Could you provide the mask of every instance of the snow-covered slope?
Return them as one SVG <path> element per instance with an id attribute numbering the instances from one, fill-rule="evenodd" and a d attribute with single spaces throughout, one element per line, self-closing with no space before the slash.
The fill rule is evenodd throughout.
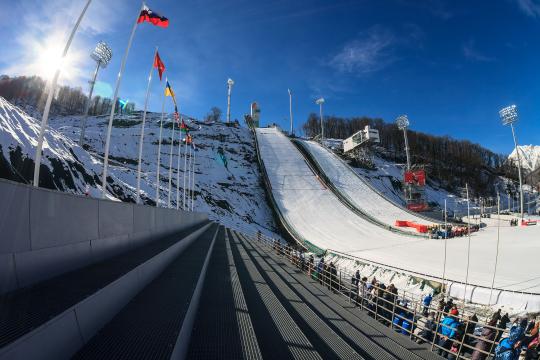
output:
<path id="1" fill-rule="evenodd" d="M 315 159 L 331 182 L 358 208 L 369 215 L 389 226 L 394 226 L 396 220 L 400 220 L 413 221 L 419 224 L 424 224 L 429 225 L 435 223 L 434 219 L 430 221 L 424 218 L 411 213 L 394 203 L 387 200 L 378 193 L 373 191 L 371 187 L 357 174 L 331 151 L 324 148 L 316 142 L 312 141 L 302 141 L 306 148 Z M 417 232 L 414 228 L 402 228 L 403 231 Z"/>
<path id="2" fill-rule="evenodd" d="M 398 164 L 384 159 L 378 155 L 374 154 L 372 159 L 374 164 L 375 169 L 353 168 L 356 172 L 368 181 L 376 190 L 382 194 L 389 200 L 401 207 L 406 205 L 403 195 L 403 191 L 401 187 L 401 183 L 403 176 L 403 164 Z M 431 205 L 434 205 L 443 210 L 445 199 L 447 204 L 447 209 L 449 213 L 466 214 L 467 210 L 467 204 L 465 198 L 449 192 L 443 189 L 427 183 L 425 187 L 425 193 L 427 200 Z M 473 211 L 476 206 L 472 200 L 471 205 Z"/>
<path id="3" fill-rule="evenodd" d="M 64 191 L 81 194 L 85 192 L 87 186 L 96 190 L 98 189 L 100 166 L 98 160 L 89 154 L 75 143 L 58 131 L 51 129 L 45 133 L 41 170 L 40 185 L 51 188 L 55 188 Z M 37 119 L 29 116 L 19 108 L 0 97 L 0 160 L 2 176 L 18 181 L 29 182 L 33 175 L 35 149 L 40 125 Z"/>
<path id="4" fill-rule="evenodd" d="M 208 213 L 211 219 L 216 219 L 232 227 L 252 231 L 260 230 L 270 236 L 277 237 L 271 211 L 266 202 L 264 191 L 261 187 L 252 135 L 247 129 L 228 127 L 221 123 L 206 124 L 192 120 L 187 122 L 198 148 L 195 154 L 195 167 L 194 210 Z M 108 120 L 106 116 L 88 117 L 84 149 L 78 145 L 81 116 L 57 116 L 50 119 L 49 128 L 45 134 L 44 151 L 40 181 L 41 186 L 78 194 L 88 191 L 90 196 L 101 197 L 101 177 L 103 165 L 104 136 Z M 0 176 L 23 182 L 29 182 L 33 175 L 33 160 L 39 124 L 38 120 L 0 97 Z M 126 115 L 115 118 L 112 134 L 109 167 L 109 194 L 110 198 L 125 201 L 134 201 L 135 197 L 138 142 L 141 126 L 141 113 L 136 113 L 131 116 Z M 143 173 L 141 184 L 142 198 L 147 204 L 155 204 L 156 170 L 160 115 L 149 112 L 145 129 L 142 169 Z M 160 166 L 160 206 L 167 206 L 168 195 L 169 161 L 171 138 L 171 122 L 168 115 L 164 124 Z M 183 175 L 184 157 L 178 157 L 179 133 L 176 128 L 173 160 L 171 206 L 176 208 L 177 188 L 181 205 L 184 191 Z M 217 151 L 221 149 L 227 162 L 227 169 Z M 40 115 L 31 107 L 28 112 Z"/>
<path id="5" fill-rule="evenodd" d="M 222 123 L 207 123 L 185 118 L 197 148 L 195 155 L 195 186 L 189 187 L 189 181 L 186 177 L 186 188 L 195 190 L 194 210 L 208 213 L 210 218 L 221 221 L 232 227 L 243 228 L 247 226 L 254 231 L 259 230 L 268 235 L 276 237 L 276 231 L 271 211 L 266 202 L 264 190 L 260 185 L 260 177 L 255 155 L 253 139 L 248 129 L 229 127 Z M 110 171 L 123 181 L 131 192 L 135 192 L 139 139 L 141 127 L 141 113 L 137 112 L 132 115 L 121 116 L 116 119 L 112 129 L 110 153 Z M 157 178 L 157 154 L 159 139 L 161 113 L 147 113 L 143 148 L 141 185 L 142 199 L 149 204 L 154 204 Z M 159 190 L 160 206 L 167 206 L 168 202 L 169 165 L 172 139 L 172 115 L 166 115 L 164 121 L 160 162 L 160 173 Z M 172 152 L 171 207 L 177 207 L 177 188 L 180 209 L 183 203 L 184 183 L 184 145 L 178 157 L 178 143 L 182 139 L 176 125 L 174 147 Z M 107 124 L 108 117 L 89 117 L 87 123 L 85 147 L 98 158 L 102 159 L 104 148 L 104 136 Z M 70 138 L 78 141 L 80 133 L 80 116 L 52 118 L 51 126 Z M 226 166 L 219 154 L 221 148 L 227 162 Z"/>
<path id="6" fill-rule="evenodd" d="M 540 168 L 540 145 L 518 145 L 518 149 L 521 159 L 523 169 L 527 172 L 533 171 Z M 517 162 L 517 153 L 515 148 L 508 158 L 512 160 Z"/>
<path id="7" fill-rule="evenodd" d="M 441 278 L 445 255 L 445 242 L 433 239 L 422 239 L 394 234 L 362 219 L 346 207 L 328 190 L 323 187 L 307 165 L 303 157 L 290 141 L 276 128 L 257 129 L 257 136 L 261 154 L 271 185 L 272 193 L 284 217 L 302 238 L 324 249 L 331 249 L 369 261 L 429 277 Z M 458 296 L 464 287 L 457 283 L 465 281 L 467 273 L 467 253 L 470 244 L 470 266 L 467 279 L 469 283 L 468 294 L 476 301 L 487 301 L 484 289 L 476 288 L 472 296 L 471 291 L 475 286 L 490 287 L 493 274 L 497 240 L 497 227 L 489 227 L 472 235 L 469 244 L 468 237 L 451 238 L 447 243 L 446 278 L 456 283 L 452 288 L 452 294 Z M 536 256 L 540 248 L 540 227 L 518 227 L 500 226 L 500 251 L 495 287 L 500 289 L 540 293 Z M 499 302 L 523 307 L 522 299 L 529 299 L 528 309 L 540 309 L 540 295 L 531 296 L 506 292 L 500 297 Z M 518 258 L 519 266 L 515 266 Z"/>

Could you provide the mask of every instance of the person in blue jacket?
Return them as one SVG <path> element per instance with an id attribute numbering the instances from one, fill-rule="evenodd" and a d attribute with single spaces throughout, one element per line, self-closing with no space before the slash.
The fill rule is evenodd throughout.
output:
<path id="1" fill-rule="evenodd" d="M 438 344 L 441 348 L 438 348 L 438 354 L 444 358 L 448 358 L 449 353 L 454 340 L 456 336 L 457 329 L 459 324 L 457 317 L 459 314 L 458 310 L 454 308 L 450 311 L 450 315 L 445 317 L 440 324 L 439 328 L 439 332 L 441 335 L 439 339 Z"/>
<path id="2" fill-rule="evenodd" d="M 432 295 L 431 293 L 424 297 L 423 302 L 423 314 L 424 316 L 428 316 L 429 307 L 432 301 Z"/>
<path id="3" fill-rule="evenodd" d="M 495 360 L 515 360 L 519 359 L 520 351 L 521 351 L 520 346 L 521 341 L 524 335 L 527 324 L 527 320 L 528 319 L 524 318 L 512 326 L 509 332 L 509 336 L 500 341 L 499 345 L 495 348 Z"/>
<path id="4" fill-rule="evenodd" d="M 413 313 L 409 311 L 405 311 L 403 314 L 402 328 L 401 333 L 405 335 L 409 335 L 414 331 L 413 326 L 414 315 Z"/>

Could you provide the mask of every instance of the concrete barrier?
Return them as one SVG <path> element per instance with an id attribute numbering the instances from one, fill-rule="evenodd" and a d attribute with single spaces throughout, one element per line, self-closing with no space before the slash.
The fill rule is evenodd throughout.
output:
<path id="1" fill-rule="evenodd" d="M 208 220 L 206 214 L 91 198 L 38 188 L 6 180 L 0 178 L 0 294 L 15 290 L 124 252 L 149 241 Z"/>

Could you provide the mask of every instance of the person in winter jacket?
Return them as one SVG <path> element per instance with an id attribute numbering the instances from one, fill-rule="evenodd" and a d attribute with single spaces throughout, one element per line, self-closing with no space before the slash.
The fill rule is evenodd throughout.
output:
<path id="1" fill-rule="evenodd" d="M 403 315 L 404 317 L 402 323 L 402 328 L 401 333 L 409 336 L 414 330 L 413 326 L 414 314 L 409 311 L 405 311 Z"/>
<path id="2" fill-rule="evenodd" d="M 324 263 L 324 258 L 321 258 L 317 266 L 317 278 L 320 284 L 322 284 L 323 279 Z"/>
<path id="3" fill-rule="evenodd" d="M 394 317 L 392 326 L 395 331 L 400 332 L 402 331 L 403 322 L 406 317 L 406 313 L 408 312 L 408 305 L 406 301 L 400 301 L 397 307 L 395 316 Z"/>
<path id="4" fill-rule="evenodd" d="M 511 327 L 508 337 L 501 340 L 499 344 L 495 350 L 495 360 L 518 360 L 520 352 L 520 346 L 527 324 L 527 320 L 525 319 L 520 320 Z"/>
<path id="5" fill-rule="evenodd" d="M 419 344 L 421 344 L 425 342 L 430 342 L 433 340 L 434 332 L 436 329 L 437 324 L 436 326 L 435 312 L 431 312 L 429 315 L 423 328 L 418 334 L 418 338 L 416 342 Z"/>
<path id="6" fill-rule="evenodd" d="M 452 309 L 450 315 L 444 318 L 440 324 L 439 328 L 441 335 L 438 344 L 440 347 L 438 350 L 438 354 L 445 358 L 448 358 L 449 352 L 457 333 L 457 330 L 459 323 L 457 319 L 458 313 L 457 309 Z"/>
<path id="7" fill-rule="evenodd" d="M 489 353 L 493 345 L 492 341 L 495 339 L 496 332 L 495 327 L 499 318 L 493 318 L 488 322 L 487 326 L 483 327 L 481 334 L 482 339 L 477 342 L 474 351 L 472 355 L 471 360 L 485 360 L 488 356 L 483 352 Z"/>
<path id="8" fill-rule="evenodd" d="M 465 338 L 464 343 L 470 346 L 472 346 L 475 340 L 476 339 L 471 336 L 474 334 L 475 327 L 478 322 L 478 318 L 475 313 L 471 316 L 469 316 L 467 324 L 465 328 Z M 462 350 L 463 353 L 468 353 L 472 352 L 470 347 L 466 347 L 464 346 Z"/>
<path id="9" fill-rule="evenodd" d="M 445 302 L 444 309 L 444 313 L 449 313 L 454 306 L 453 299 L 451 298 L 450 297 L 446 303 Z"/>
<path id="10" fill-rule="evenodd" d="M 499 342 L 502 336 L 502 335 L 506 329 L 508 324 L 510 321 L 510 319 L 508 313 L 507 313 L 501 317 L 497 326 L 499 329 L 496 336 L 495 341 L 498 342 Z"/>
<path id="11" fill-rule="evenodd" d="M 539 355 L 540 345 L 539 347 L 540 339 L 540 335 L 537 333 L 529 343 L 527 346 L 527 348 L 525 356 L 525 360 L 537 360 L 539 359 Z"/>
<path id="12" fill-rule="evenodd" d="M 428 294 L 428 295 L 424 297 L 423 302 L 423 315 L 426 316 L 428 315 L 429 308 L 432 301 L 432 294 Z"/>

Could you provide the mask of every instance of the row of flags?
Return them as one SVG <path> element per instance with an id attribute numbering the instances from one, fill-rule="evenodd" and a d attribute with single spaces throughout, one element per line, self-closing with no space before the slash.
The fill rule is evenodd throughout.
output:
<path id="1" fill-rule="evenodd" d="M 180 122 L 179 128 L 181 132 L 186 133 L 185 141 L 187 145 L 192 145 L 194 149 L 195 147 L 193 140 L 188 127 L 185 123 L 183 118 L 180 118 L 177 105 L 175 94 L 168 80 L 166 80 L 165 92 L 165 96 L 172 98 L 175 107 L 174 116 L 174 120 L 178 123 Z M 137 21 L 139 23 L 147 22 L 160 27 L 166 28 L 169 24 L 169 20 L 165 17 L 160 15 L 146 6 L 144 5 Z M 166 68 L 164 63 L 161 58 L 158 51 L 156 51 L 153 66 L 158 72 L 160 80 L 161 81 Z"/>

